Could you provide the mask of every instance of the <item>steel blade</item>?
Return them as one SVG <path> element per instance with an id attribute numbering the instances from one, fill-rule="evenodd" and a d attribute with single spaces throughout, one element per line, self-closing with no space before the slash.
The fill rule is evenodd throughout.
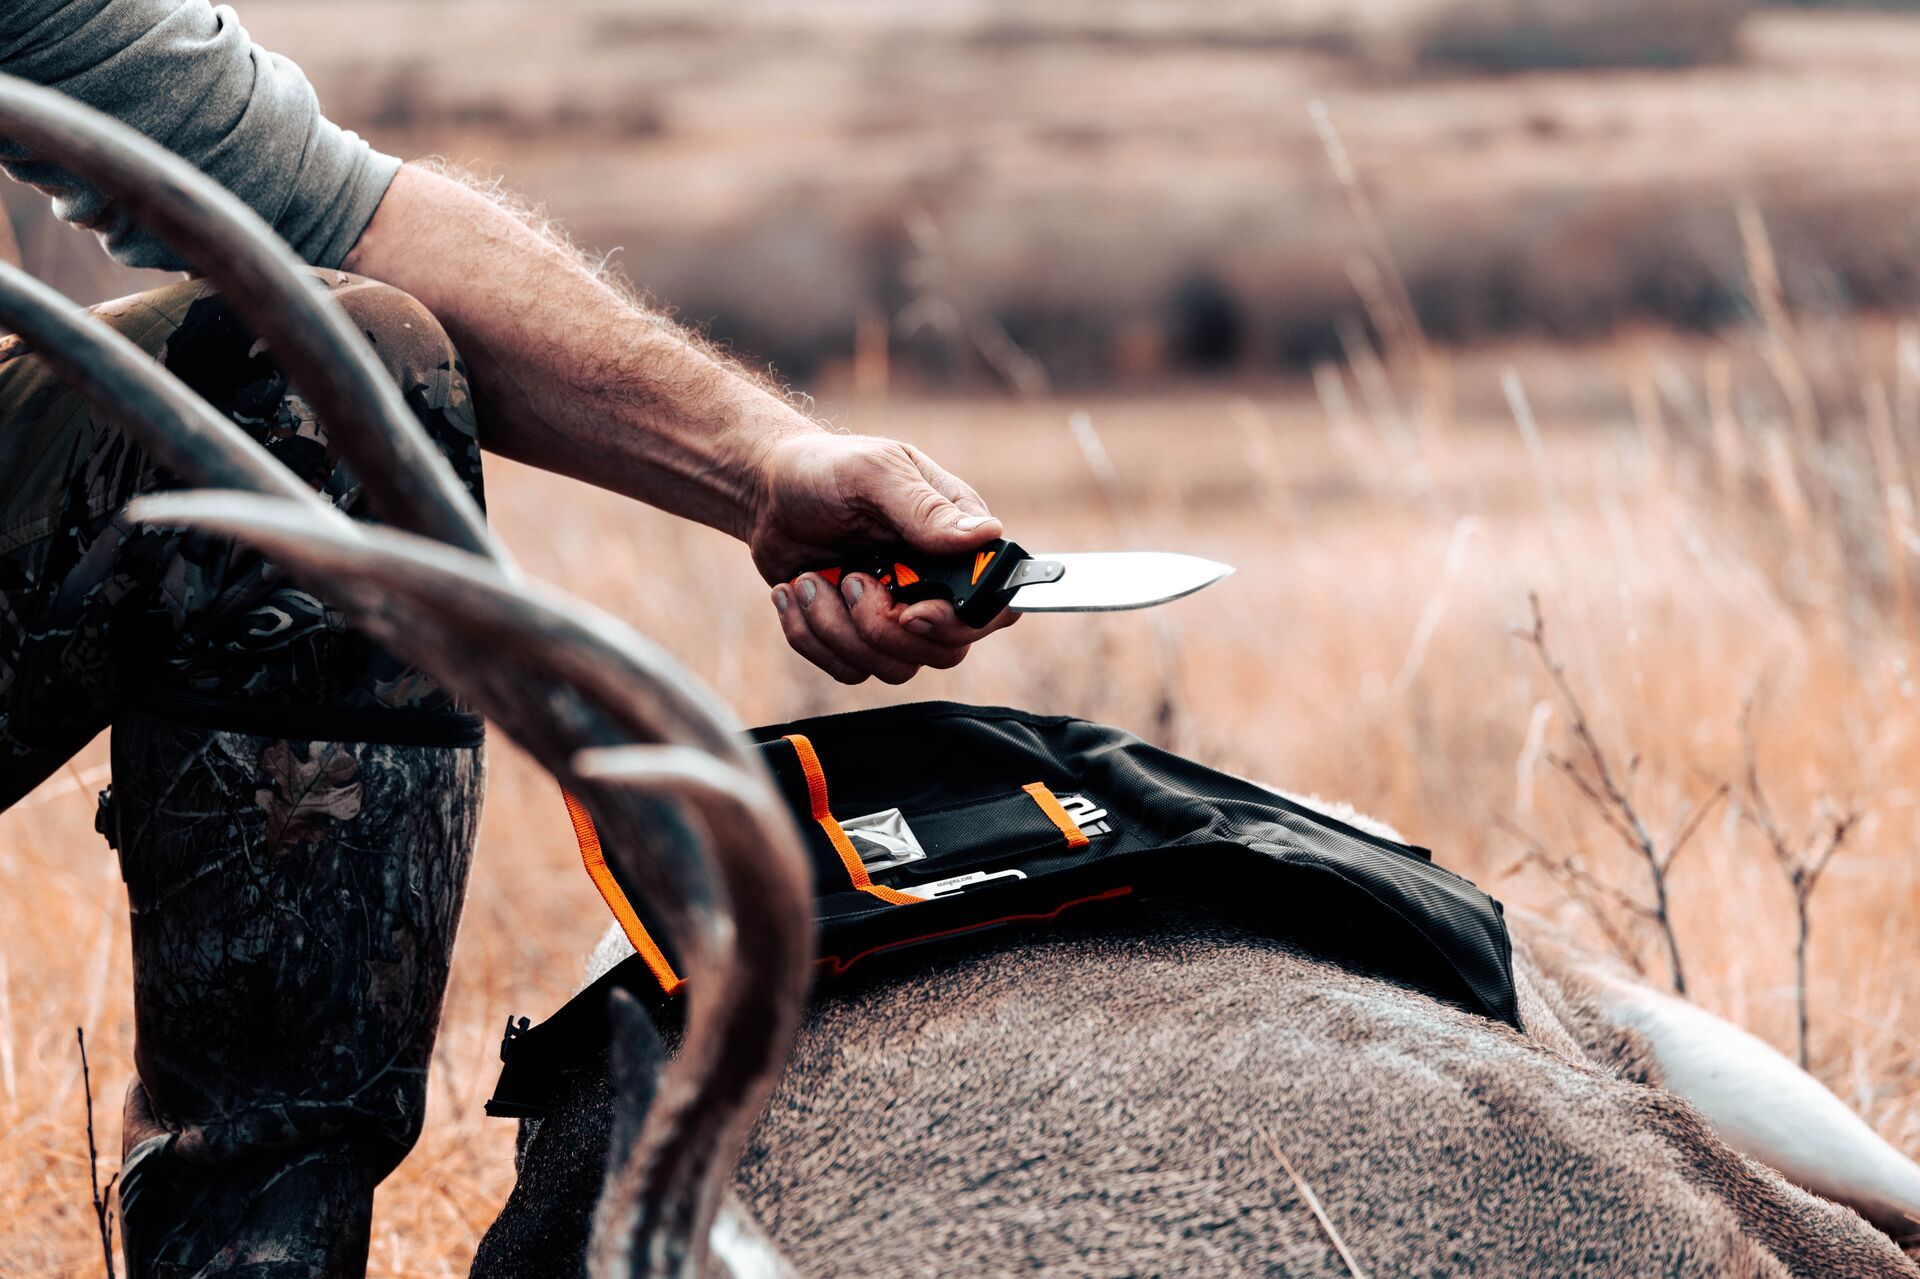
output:
<path id="1" fill-rule="evenodd" d="M 1162 552 L 1100 552 L 1033 555 L 1033 561 L 1058 563 L 1063 569 L 1056 580 L 1021 586 L 1009 607 L 1019 612 L 1070 612 L 1126 610 L 1151 606 L 1189 595 L 1234 572 L 1231 566 L 1195 556 Z"/>

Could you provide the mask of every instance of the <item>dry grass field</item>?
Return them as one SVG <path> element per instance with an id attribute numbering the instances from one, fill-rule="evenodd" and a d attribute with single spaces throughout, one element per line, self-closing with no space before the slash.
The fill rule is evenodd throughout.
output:
<path id="1" fill-rule="evenodd" d="M 660 295 L 807 377 L 836 426 L 906 437 L 973 482 L 1028 547 L 1191 550 L 1239 566 L 1227 583 L 1151 614 L 1027 619 L 951 672 L 848 691 L 791 656 L 744 556 L 722 537 L 567 482 L 497 462 L 488 476 L 495 523 L 522 563 L 662 641 L 754 723 L 915 697 L 1009 704 L 1112 721 L 1214 765 L 1351 802 L 1392 822 L 1524 914 L 1670 980 L 1645 864 L 1581 787 L 1594 779 L 1565 696 L 1522 638 L 1537 593 L 1551 649 L 1637 815 L 1661 844 L 1693 827 L 1670 869 L 1668 922 L 1692 996 L 1792 1053 L 1797 1050 L 1796 893 L 1761 825 L 1771 821 L 1791 862 L 1842 838 L 1810 898 L 1806 993 L 1811 1068 L 1900 1148 L 1920 1145 L 1920 531 L 1920 329 L 1914 328 L 1920 18 L 1758 11 L 1702 66 L 1490 78 L 1428 69 L 1335 4 L 979 4 L 628 4 L 578 0 L 538 25 L 507 0 L 242 0 L 255 34 L 306 64 L 332 113 L 389 147 L 504 171 Z M 105 741 L 0 819 L 0 1279 L 99 1275 L 76 1026 L 88 1033 L 103 1182 L 114 1170 L 131 1039 L 124 888 L 92 821 Z M 543 1015 L 568 995 L 604 920 L 551 781 L 499 738 L 422 1144 L 380 1195 L 374 1276 L 459 1275 L 511 1181 L 511 1124 L 482 1117 L 506 1014 Z M 906 339 L 852 360 L 857 325 L 912 304 L 917 210 L 942 236 L 940 297 L 969 323 L 990 317 L 1049 360 L 1058 389 L 1010 399 L 925 361 Z M 1203 383 L 1178 352 L 1196 278 L 1225 296 L 1239 344 Z M 128 285 L 40 223 L 21 218 L 27 263 L 84 298 Z M 1361 176 L 1343 185 L 1305 106 L 1326 101 Z"/>
<path id="2" fill-rule="evenodd" d="M 1806 439 L 1766 406 L 1781 400 L 1760 333 L 1750 342 L 1623 341 L 1586 352 L 1519 348 L 1435 363 L 1422 405 L 1414 375 L 1322 369 L 1319 396 L 1302 386 L 1070 402 L 928 401 L 847 404 L 832 411 L 843 426 L 894 430 L 975 479 L 1020 537 L 1039 547 L 1159 546 L 1199 552 L 1240 566 L 1224 585 L 1154 614 L 1027 619 L 951 672 L 926 675 L 906 690 L 831 685 L 784 650 L 763 591 L 726 539 L 505 464 L 492 473 L 497 526 L 526 564 L 662 640 L 754 722 L 917 696 L 1012 704 L 1117 721 L 1217 765 L 1349 800 L 1396 823 L 1524 912 L 1606 944 L 1591 915 L 1549 875 L 1523 867 L 1515 826 L 1627 894 L 1645 897 L 1644 870 L 1550 760 L 1572 750 L 1568 718 L 1528 646 L 1511 636 L 1538 591 L 1556 652 L 1647 822 L 1662 836 L 1728 781 L 1737 797 L 1713 811 L 1672 871 L 1673 924 L 1696 998 L 1794 1051 L 1794 913 L 1787 881 L 1743 811 L 1742 707 L 1750 700 L 1765 798 L 1795 838 L 1844 806 L 1861 813 L 1813 898 L 1810 985 L 1812 1067 L 1899 1146 L 1920 1150 L 1920 1015 L 1908 976 L 1920 961 L 1920 749 L 1908 488 L 1919 374 L 1912 331 L 1868 325 L 1794 339 L 1803 371 L 1844 358 L 1857 380 L 1819 385 Z M 0 1273 L 11 1279 L 98 1273 L 74 1026 L 88 1029 L 108 1173 L 130 1046 L 123 894 L 112 856 L 90 829 L 102 742 L 0 823 L 0 1073 L 0 1123 L 10 1147 L 0 1178 Z M 481 1117 L 507 1012 L 542 1014 L 564 998 L 602 921 L 551 782 L 498 741 L 478 866 L 463 928 L 424 1143 L 382 1193 L 373 1262 L 377 1276 L 458 1274 L 510 1180 L 510 1124 Z M 1603 912 L 1656 982 L 1667 980 L 1659 939 L 1611 903 Z M 1112 462 L 1113 481 L 1097 482 L 1069 419 L 1080 410 Z M 1529 432 L 1504 407 L 1507 369 L 1540 408 Z M 1899 422 L 1899 441 L 1872 425 L 1880 404 Z"/>

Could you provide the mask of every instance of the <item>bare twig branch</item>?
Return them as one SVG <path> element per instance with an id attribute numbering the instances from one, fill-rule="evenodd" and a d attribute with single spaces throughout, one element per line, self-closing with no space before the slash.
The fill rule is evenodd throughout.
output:
<path id="1" fill-rule="evenodd" d="M 1789 850 L 1788 840 L 1773 817 L 1766 793 L 1759 779 L 1757 744 L 1752 724 L 1758 694 L 1756 689 L 1743 703 L 1739 724 L 1745 767 L 1745 787 L 1741 798 L 1742 814 L 1761 834 L 1769 850 L 1790 876 L 1796 860 Z"/>
<path id="2" fill-rule="evenodd" d="M 92 1204 L 103 1254 L 106 1279 L 115 1279 L 112 1241 L 113 1223 L 112 1192 L 118 1173 L 110 1176 L 103 1191 L 97 1175 L 97 1155 L 89 1065 L 86 1052 L 83 1028 L 75 1027 L 82 1069 L 86 1106 L 86 1131 Z"/>
<path id="3" fill-rule="evenodd" d="M 1864 815 L 1856 810 L 1850 809 L 1831 820 L 1826 841 L 1818 853 L 1806 861 L 1802 882 L 1804 895 L 1810 898 L 1821 875 L 1832 858 Z"/>
<path id="4" fill-rule="evenodd" d="M 1630 853 L 1643 857 L 1651 855 L 1651 843 L 1643 843 L 1639 834 L 1619 816 L 1613 801 L 1606 791 L 1594 783 L 1572 762 L 1549 750 L 1546 754 L 1547 761 L 1568 780 L 1594 807 L 1596 813 L 1609 828 L 1619 835 Z"/>
<path id="5" fill-rule="evenodd" d="M 1674 831 L 1667 841 L 1667 850 L 1661 865 L 1663 873 L 1669 871 L 1678 855 L 1690 842 L 1709 816 L 1729 794 L 1731 789 L 1727 783 L 1720 783 L 1708 799 L 1690 812 L 1684 809 Z"/>
<path id="6" fill-rule="evenodd" d="M 1592 918 L 1611 948 L 1628 966 L 1635 975 L 1644 978 L 1646 974 L 1645 966 L 1631 938 L 1615 924 L 1611 915 L 1593 898 L 1580 881 L 1568 878 L 1561 881 L 1569 894 Z"/>
<path id="7" fill-rule="evenodd" d="M 1623 891 L 1599 879 L 1577 862 L 1570 859 L 1559 859 L 1556 868 L 1569 881 L 1597 898 L 1603 898 L 1635 918 L 1648 923 L 1659 924 L 1655 910 Z"/>
<path id="8" fill-rule="evenodd" d="M 1537 593 L 1528 593 L 1533 622 L 1532 629 L 1516 633 L 1533 648 L 1556 689 L 1569 720 L 1568 729 L 1581 748 L 1593 776 L 1589 780 L 1572 762 L 1553 754 L 1548 758 L 1594 802 L 1600 814 L 1637 855 L 1651 860 L 1656 857 L 1655 841 L 1641 820 L 1625 789 L 1616 780 L 1608 759 L 1562 666 L 1547 644 L 1544 618 Z M 1637 771 L 1640 759 L 1636 753 L 1628 761 L 1629 782 Z"/>
<path id="9" fill-rule="evenodd" d="M 1621 772 L 1617 773 L 1566 673 L 1548 643 L 1543 613 L 1537 594 L 1529 593 L 1532 625 L 1514 634 L 1533 650 L 1552 683 L 1567 718 L 1567 730 L 1579 749 L 1577 761 L 1548 750 L 1544 756 L 1589 804 L 1597 817 L 1645 867 L 1652 901 L 1640 899 L 1598 879 L 1574 859 L 1549 855 L 1532 837 L 1516 832 L 1537 854 L 1534 859 L 1589 909 L 1617 952 L 1631 953 L 1599 904 L 1603 900 L 1634 919 L 1652 924 L 1664 942 L 1672 988 L 1683 996 L 1687 989 L 1682 955 L 1671 916 L 1668 877 L 1674 863 L 1731 788 L 1723 784 L 1702 803 L 1682 808 L 1664 845 L 1656 839 L 1631 797 L 1642 759 L 1637 753 L 1629 755 Z"/>
<path id="10" fill-rule="evenodd" d="M 1516 866 L 1537 865 L 1560 885 L 1570 898 L 1587 913 L 1617 956 L 1638 976 L 1645 977 L 1645 968 L 1630 937 L 1616 924 L 1612 914 L 1598 898 L 1603 897 L 1617 904 L 1624 899 L 1633 918 L 1645 921 L 1644 907 L 1595 878 L 1575 858 L 1554 856 L 1531 833 L 1497 816 L 1495 824 L 1522 844 L 1525 851 Z"/>
<path id="11" fill-rule="evenodd" d="M 1806 835 L 1797 841 L 1790 837 L 1776 818 L 1760 777 L 1757 737 L 1752 724 L 1759 696 L 1756 688 L 1743 705 L 1739 724 L 1744 756 L 1744 784 L 1739 801 L 1741 816 L 1757 833 L 1786 878 L 1792 894 L 1796 920 L 1795 983 L 1798 1062 L 1803 1069 L 1809 1067 L 1809 1023 L 1808 966 L 1811 926 L 1810 902 L 1822 874 L 1864 815 L 1856 807 L 1839 808 L 1823 795 L 1815 805 L 1824 814 L 1810 822 Z"/>

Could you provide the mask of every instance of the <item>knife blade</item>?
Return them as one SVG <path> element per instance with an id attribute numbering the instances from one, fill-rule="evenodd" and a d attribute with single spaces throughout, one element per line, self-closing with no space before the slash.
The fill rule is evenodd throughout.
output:
<path id="1" fill-rule="evenodd" d="M 835 564 L 813 570 L 837 586 L 845 572 L 863 572 L 880 580 L 901 604 L 943 598 L 951 601 L 962 623 L 982 627 L 1005 607 L 1022 612 L 1073 612 L 1129 610 L 1161 604 L 1191 594 L 1234 572 L 1231 566 L 1195 556 L 1165 552 L 1091 552 L 1033 555 L 1010 541 L 997 540 L 971 552 L 948 556 L 929 555 L 904 546 L 850 551 Z"/>

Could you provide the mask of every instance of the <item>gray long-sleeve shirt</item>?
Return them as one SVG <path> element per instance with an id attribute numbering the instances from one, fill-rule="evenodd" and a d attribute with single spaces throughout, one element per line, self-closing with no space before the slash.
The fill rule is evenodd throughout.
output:
<path id="1" fill-rule="evenodd" d="M 296 64 L 254 45 L 231 8 L 197 0 L 0 0 L 0 71 L 62 91 L 136 128 L 198 166 L 249 204 L 311 264 L 336 267 L 358 238 L 401 163 L 323 117 L 314 91 Z M 130 266 L 183 269 L 177 256 L 130 221 L 122 208 L 62 170 L 0 139 L 0 169 L 53 195 L 56 216 L 96 231 L 112 256 Z"/>

